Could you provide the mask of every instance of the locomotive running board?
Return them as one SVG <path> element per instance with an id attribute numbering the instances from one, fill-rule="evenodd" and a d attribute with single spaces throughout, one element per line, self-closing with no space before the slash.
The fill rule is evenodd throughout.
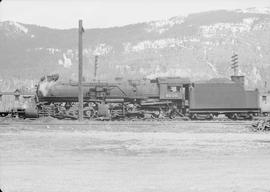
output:
<path id="1" fill-rule="evenodd" d="M 169 101 L 165 101 L 161 102 L 153 102 L 145 103 L 141 103 L 141 106 L 154 105 L 163 105 L 170 104 L 173 102 Z"/>

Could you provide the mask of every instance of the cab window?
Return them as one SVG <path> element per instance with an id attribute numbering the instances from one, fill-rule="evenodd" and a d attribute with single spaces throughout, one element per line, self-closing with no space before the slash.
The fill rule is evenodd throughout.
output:
<path id="1" fill-rule="evenodd" d="M 181 86 L 168 86 L 168 92 L 181 92 Z"/>

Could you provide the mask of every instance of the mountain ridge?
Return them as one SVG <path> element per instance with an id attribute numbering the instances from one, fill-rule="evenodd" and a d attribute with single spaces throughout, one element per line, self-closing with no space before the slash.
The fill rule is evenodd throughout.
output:
<path id="1" fill-rule="evenodd" d="M 85 29 L 84 38 L 84 74 L 88 80 L 93 79 L 94 56 L 99 55 L 98 79 L 111 79 L 117 76 L 122 76 L 128 78 L 139 78 L 143 77 L 154 78 L 158 76 L 178 76 L 189 77 L 194 80 L 199 80 L 220 77 L 228 77 L 233 73 L 230 69 L 230 58 L 233 52 L 237 52 L 239 56 L 240 73 L 247 76 L 247 86 L 252 87 L 261 87 L 265 81 L 270 81 L 270 75 L 265 71 L 270 70 L 270 8 L 265 8 L 263 13 L 253 13 L 236 10 L 219 10 L 193 14 L 184 17 L 178 16 L 163 20 L 159 20 L 108 28 Z M 22 79 L 37 79 L 46 74 L 59 73 L 64 80 L 76 79 L 77 67 L 77 29 L 53 29 L 46 27 L 6 21 L 0 23 L 0 63 L 2 70 L 0 74 L 1 79 L 14 77 Z M 249 10 L 254 12 L 256 8 Z"/>

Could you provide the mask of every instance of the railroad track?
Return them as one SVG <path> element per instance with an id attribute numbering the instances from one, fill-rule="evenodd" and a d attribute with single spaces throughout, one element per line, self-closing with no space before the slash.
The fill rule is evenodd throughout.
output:
<path id="1" fill-rule="evenodd" d="M 191 121 L 193 120 L 187 121 L 168 120 L 164 121 L 82 121 L 82 122 L 71 120 L 70 121 L 64 120 L 58 120 L 54 121 L 42 122 L 35 120 L 32 121 L 18 121 L 0 122 L 0 126 L 9 125 L 69 125 L 73 126 L 88 125 L 141 125 L 139 126 L 146 125 L 162 125 L 166 124 L 170 125 L 181 124 L 214 124 L 235 125 L 250 125 L 254 122 L 252 121 L 231 121 L 227 120 L 227 121 L 223 120 L 217 121 L 204 121 L 206 120 L 200 121 Z"/>

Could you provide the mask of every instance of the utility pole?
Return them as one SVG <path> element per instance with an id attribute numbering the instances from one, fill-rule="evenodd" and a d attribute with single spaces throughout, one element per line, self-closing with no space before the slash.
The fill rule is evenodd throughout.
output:
<path id="1" fill-rule="evenodd" d="M 238 54 L 234 53 L 233 54 L 231 58 L 232 67 L 231 65 L 231 67 L 234 71 L 234 76 L 238 76 L 239 71 L 238 70 L 239 65 L 238 64 Z"/>
<path id="2" fill-rule="evenodd" d="M 78 86 L 79 92 L 78 96 L 79 106 L 79 121 L 82 121 L 83 119 L 83 89 L 82 85 L 83 69 L 83 52 L 82 54 L 83 48 L 83 44 L 82 37 L 84 30 L 82 24 L 83 23 L 82 20 L 79 20 L 79 24 L 78 35 L 79 36 L 78 41 L 78 58 L 79 62 L 78 69 Z"/>
<path id="3" fill-rule="evenodd" d="M 98 61 L 98 55 L 96 55 L 95 58 L 94 71 L 94 79 L 96 82 L 97 78 L 96 79 L 97 75 Z"/>

